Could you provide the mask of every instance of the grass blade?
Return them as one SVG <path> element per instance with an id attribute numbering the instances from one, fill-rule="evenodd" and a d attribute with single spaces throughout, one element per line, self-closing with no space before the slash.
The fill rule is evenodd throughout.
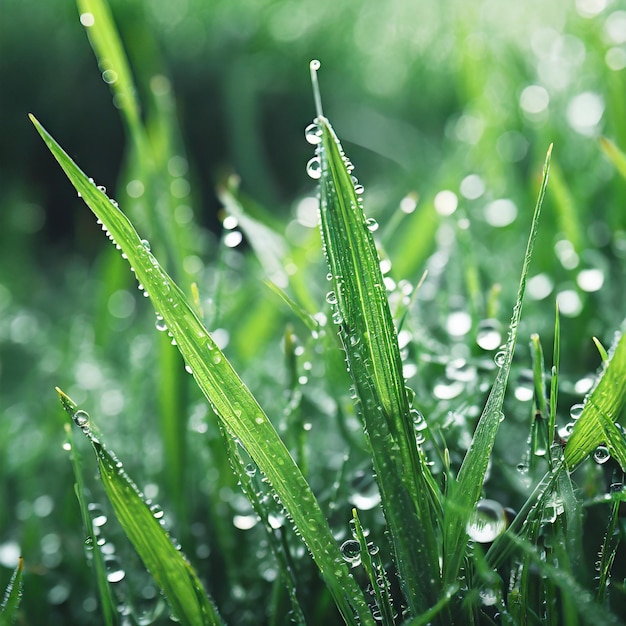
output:
<path id="1" fill-rule="evenodd" d="M 514 353 L 528 272 L 538 228 L 538 221 L 547 185 L 552 146 L 548 150 L 543 170 L 543 177 L 535 207 L 519 285 L 516 303 L 513 310 L 507 342 L 504 351 L 497 355 L 500 366 L 496 379 L 478 423 L 472 441 L 464 459 L 456 480 L 449 483 L 449 491 L 444 507 L 445 514 L 443 579 L 446 586 L 455 583 L 464 556 L 468 538 L 466 531 L 466 525 L 480 497 L 486 471 L 502 416 L 502 410 L 507 383 Z"/>
<path id="2" fill-rule="evenodd" d="M 565 460 L 571 471 L 599 446 L 605 445 L 610 453 L 620 464 L 622 471 L 626 471 L 626 441 L 621 431 L 615 424 L 626 399 L 626 334 L 622 334 L 610 352 L 608 361 L 603 361 L 603 368 L 598 383 L 585 400 L 581 416 L 577 421 L 565 449 Z"/>
<path id="3" fill-rule="evenodd" d="M 81 428 L 90 441 L 96 454 L 101 480 L 108 498 L 120 524 L 154 580 L 168 600 L 177 618 L 183 623 L 191 626 L 202 625 L 219 626 L 223 623 L 215 607 L 203 588 L 195 571 L 160 523 L 134 483 L 130 479 L 113 453 L 102 443 L 100 434 L 95 435 L 87 414 L 83 410 L 80 424 L 76 417 L 78 407 L 66 394 L 57 389 L 64 409 Z"/>
<path id="4" fill-rule="evenodd" d="M 88 507 L 82 470 L 82 458 L 75 444 L 71 424 L 67 423 L 66 428 L 67 439 L 71 450 L 72 464 L 76 482 L 75 491 L 79 504 L 83 525 L 86 531 L 87 537 L 93 548 L 93 561 L 97 585 L 105 626 L 113 626 L 118 623 L 116 606 L 110 586 L 108 582 L 103 555 L 98 545 L 96 533 Z M 57 388 L 57 392 L 62 399 L 64 394 Z M 70 416 L 71 418 L 75 413 L 75 409 Z"/>
<path id="5" fill-rule="evenodd" d="M 622 177 L 626 179 L 626 154 L 614 143 L 609 139 L 605 137 L 600 137 L 600 147 Z"/>
<path id="6" fill-rule="evenodd" d="M 422 453 L 417 446 L 412 414 L 404 383 L 399 347 L 372 233 L 374 222 L 366 220 L 351 174 L 352 168 L 329 122 L 322 114 L 315 73 L 317 61 L 311 63 L 318 113 L 314 127 L 308 127 L 307 138 L 317 145 L 317 153 L 308 166 L 309 173 L 320 180 L 320 200 L 321 232 L 334 289 L 326 298 L 334 307 L 333 320 L 338 327 L 350 373 L 356 390 L 359 408 L 369 440 L 384 512 L 407 602 L 415 615 L 424 611 L 438 601 L 440 584 L 437 524 L 440 515 L 437 490 Z"/>
<path id="7" fill-rule="evenodd" d="M 7 586 L 2 604 L 0 607 L 0 626 L 9 626 L 14 623 L 17 617 L 17 613 L 22 596 L 23 576 L 23 569 L 24 563 L 22 557 L 20 557 L 16 568 Z"/>
<path id="8" fill-rule="evenodd" d="M 214 342 L 179 288 L 161 267 L 146 242 L 142 241 L 129 220 L 107 196 L 92 183 L 35 118 L 30 116 L 36 128 L 72 183 L 127 258 L 137 278 L 149 295 L 155 308 L 162 317 L 201 390 L 230 434 L 238 439 L 270 482 L 310 551 L 345 621 L 349 624 L 356 624 L 354 610 L 362 624 L 372 624 L 372 619 L 361 591 L 350 574 L 313 492 L 265 413 Z"/>

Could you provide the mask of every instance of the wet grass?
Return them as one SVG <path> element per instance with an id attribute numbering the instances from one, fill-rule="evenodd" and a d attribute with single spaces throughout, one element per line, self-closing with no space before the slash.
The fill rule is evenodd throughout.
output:
<path id="1" fill-rule="evenodd" d="M 33 442 L 23 445 L 26 403 L 13 405 L 4 422 L 6 501 L 18 490 L 15 508 L 0 512 L 2 555 L 18 544 L 22 556 L 0 612 L 0 623 L 160 624 L 174 617 L 185 624 L 333 623 L 362 624 L 620 624 L 626 612 L 621 517 L 626 451 L 623 423 L 626 371 L 622 294 L 624 222 L 617 209 L 624 159 L 621 142 L 584 137 L 611 173 L 609 211 L 598 217 L 583 209 L 585 194 L 570 181 L 571 168 L 558 146 L 537 145 L 528 163 L 523 188 L 513 201 L 502 186 L 521 187 L 513 175 L 493 174 L 503 166 L 494 148 L 472 153 L 484 175 L 469 174 L 455 155 L 441 163 L 441 175 L 421 198 L 405 184 L 392 188 L 379 181 L 364 190 L 323 108 L 314 70 L 316 117 L 304 134 L 316 151 L 306 168 L 314 182 L 285 221 L 247 195 L 234 175 L 219 182 L 223 229 L 218 239 L 204 232 L 179 194 L 193 183 L 167 89 L 157 84 L 141 115 L 130 65 L 106 3 L 80 0 L 81 19 L 125 123 L 129 145 L 118 194 L 110 194 L 87 176 L 33 116 L 33 125 L 111 241 L 94 267 L 72 266 L 53 284 L 69 286 L 61 305 L 43 288 L 43 303 L 57 319 L 52 347 L 43 347 L 52 329 L 22 335 L 47 366 L 46 384 L 63 388 L 57 418 L 28 425 Z M 20 312 L 11 326 L 14 337 L 45 317 L 39 311 Z M 41 475 L 42 462 L 58 468 L 53 477 Z M 41 476 L 41 488 L 28 483 L 28 474 Z"/>

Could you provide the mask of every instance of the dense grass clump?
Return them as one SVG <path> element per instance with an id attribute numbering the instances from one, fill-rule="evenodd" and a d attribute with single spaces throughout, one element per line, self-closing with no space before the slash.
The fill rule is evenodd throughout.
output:
<path id="1" fill-rule="evenodd" d="M 311 153 L 297 158 L 301 180 L 288 209 L 272 190 L 271 160 L 290 161 L 298 137 L 267 124 L 255 134 L 242 100 L 254 73 L 243 61 L 223 78 L 243 131 L 233 131 L 242 176 L 225 171 L 217 175 L 220 228 L 213 234 L 198 216 L 204 174 L 187 154 L 170 82 L 158 68 L 157 47 L 136 49 L 124 21 L 159 34 L 164 50 L 177 38 L 160 9 L 137 3 L 133 10 L 101 0 L 78 0 L 79 15 L 123 122 L 127 146 L 114 194 L 88 176 L 52 135 L 38 110 L 30 121 L 111 244 L 98 249 L 92 264 L 62 258 L 29 293 L 4 270 L 0 301 L 6 407 L 0 446 L 5 508 L 0 513 L 0 563 L 7 566 L 0 624 L 334 624 L 622 624 L 626 616 L 623 507 L 626 442 L 623 405 L 626 398 L 625 267 L 626 134 L 614 88 L 624 82 L 623 13 L 604 3 L 578 2 L 576 14 L 553 7 L 561 32 L 536 23 L 522 10 L 517 18 L 533 32 L 526 43 L 489 2 L 455 3 L 451 14 L 435 8 L 429 18 L 440 39 L 402 66 L 381 70 L 365 48 L 344 85 L 329 60 L 318 86 L 319 61 L 309 63 L 315 116 L 303 132 Z M 271 51 L 304 19 L 303 42 L 317 45 L 316 28 L 334 14 L 323 2 L 310 23 L 279 2 L 257 29 L 255 45 Z M 421 131 L 396 97 L 416 83 L 424 88 L 418 111 L 430 126 Z M 353 34 L 357 49 L 376 27 L 375 7 L 365 2 Z M 387 7 L 399 41 L 411 41 L 404 29 L 410 3 L 393 3 Z M 267 161 L 247 177 L 246 140 L 253 154 L 265 141 Z M 172 24 L 197 24 L 208 18 L 190 1 L 189 14 L 171 15 Z M 0 254 L 35 274 L 27 253 L 12 245 Z M 351 156 L 366 163 L 357 180 Z M 388 50 L 400 55 L 395 39 L 385 34 Z M 455 38 L 454 54 L 443 44 L 446 36 Z M 567 124 L 552 111 L 563 104 Z M 208 17 L 226 19 L 216 7 Z"/>

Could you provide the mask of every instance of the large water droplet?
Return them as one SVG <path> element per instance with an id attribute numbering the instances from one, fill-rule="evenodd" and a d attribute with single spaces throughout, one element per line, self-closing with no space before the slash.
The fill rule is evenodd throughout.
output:
<path id="1" fill-rule="evenodd" d="M 603 464 L 607 462 L 611 458 L 609 450 L 606 446 L 601 445 L 596 448 L 593 454 L 593 458 L 595 462 L 599 464 Z"/>
<path id="2" fill-rule="evenodd" d="M 372 232 L 376 232 L 374 231 L 378 230 L 379 226 L 378 222 L 373 218 L 368 218 L 365 223 L 366 223 L 367 228 Z"/>
<path id="3" fill-rule="evenodd" d="M 326 295 L 326 300 L 329 304 L 334 305 L 338 304 L 337 303 L 337 296 L 335 292 L 333 291 L 329 291 Z"/>
<path id="4" fill-rule="evenodd" d="M 358 566 L 361 562 L 361 549 L 360 545 L 358 541 L 353 539 L 344 541 L 340 548 L 344 560 L 348 563 L 353 567 Z"/>
<path id="5" fill-rule="evenodd" d="M 164 319 L 161 315 L 157 314 L 156 319 L 155 326 L 158 331 L 163 332 L 167 330 L 168 328 L 166 323 Z"/>
<path id="6" fill-rule="evenodd" d="M 574 404 L 570 409 L 570 415 L 571 419 L 576 420 L 580 418 L 582 414 L 584 407 L 584 405 L 579 403 L 580 404 Z"/>
<path id="7" fill-rule="evenodd" d="M 322 139 L 322 133 L 321 129 L 317 123 L 313 122 L 306 127 L 305 132 L 305 138 L 310 144 L 315 145 L 321 143 Z"/>
<path id="8" fill-rule="evenodd" d="M 507 524 L 505 510 L 499 502 L 492 500 L 485 499 L 478 502 L 475 511 L 468 522 L 466 530 L 471 539 L 479 543 L 490 543 L 505 530 Z"/>
<path id="9" fill-rule="evenodd" d="M 321 161 L 319 157 L 315 156 L 308 162 L 306 167 L 306 171 L 310 178 L 316 180 L 321 178 L 322 169 L 321 168 Z"/>
<path id="10" fill-rule="evenodd" d="M 77 410 L 73 415 L 73 420 L 78 427 L 83 428 L 88 426 L 90 417 L 86 411 L 82 410 Z"/>

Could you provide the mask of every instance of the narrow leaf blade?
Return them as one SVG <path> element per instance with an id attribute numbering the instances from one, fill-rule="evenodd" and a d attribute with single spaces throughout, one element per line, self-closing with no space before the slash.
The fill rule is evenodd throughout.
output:
<path id="1" fill-rule="evenodd" d="M 31 120 L 72 183 L 127 258 L 139 282 L 143 285 L 168 328 L 199 387 L 230 434 L 239 439 L 259 468 L 268 478 L 310 551 L 345 621 L 355 625 L 355 611 L 362 624 L 373 624 L 372 618 L 362 592 L 349 572 L 323 513 L 310 487 L 268 418 L 209 334 L 180 289 L 160 266 L 146 242 L 142 241 L 129 220 L 109 198 L 92 183 L 32 115 Z"/>
<path id="2" fill-rule="evenodd" d="M 505 393 L 516 343 L 527 277 L 538 229 L 538 222 L 547 185 L 552 148 L 550 145 L 544 165 L 542 181 L 534 211 L 530 233 L 526 249 L 517 296 L 509 328 L 509 334 L 496 380 L 485 405 L 469 448 L 464 459 L 456 481 L 451 483 L 445 505 L 444 548 L 444 558 L 443 575 L 444 583 L 449 585 L 455 582 L 461 565 L 468 539 L 466 528 L 469 517 L 472 513 L 480 497 L 485 475 L 501 419 Z"/>
<path id="3" fill-rule="evenodd" d="M 10 580 L 5 592 L 5 596 L 0 607 L 0 626 L 9 626 L 15 622 L 22 595 L 23 577 L 23 570 L 24 562 L 21 556 Z"/>

